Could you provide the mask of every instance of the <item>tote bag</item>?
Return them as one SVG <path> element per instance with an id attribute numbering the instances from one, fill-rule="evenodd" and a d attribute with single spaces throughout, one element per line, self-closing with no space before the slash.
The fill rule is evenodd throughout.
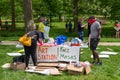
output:
<path id="1" fill-rule="evenodd" d="M 27 37 L 26 33 L 24 36 L 23 34 L 23 36 L 19 38 L 19 42 L 24 45 L 27 46 L 31 46 L 31 41 L 32 43 L 31 38 L 32 37 Z"/>

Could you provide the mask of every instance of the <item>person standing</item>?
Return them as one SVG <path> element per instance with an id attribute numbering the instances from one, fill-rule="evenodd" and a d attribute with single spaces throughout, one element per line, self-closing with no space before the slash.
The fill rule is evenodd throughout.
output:
<path id="1" fill-rule="evenodd" d="M 68 21 L 66 21 L 65 28 L 65 32 L 68 33 L 69 26 Z"/>
<path id="2" fill-rule="evenodd" d="M 89 22 L 89 18 L 88 21 L 88 38 L 90 34 L 90 30 L 91 24 Z"/>
<path id="3" fill-rule="evenodd" d="M 116 33 L 115 37 L 118 38 L 120 37 L 119 35 L 120 35 L 119 29 L 120 31 L 120 26 L 118 22 L 119 21 L 115 21 L 114 28 L 116 32 Z"/>
<path id="4" fill-rule="evenodd" d="M 90 39 L 90 48 L 92 52 L 94 61 L 93 60 L 93 64 L 102 65 L 102 61 L 101 61 L 97 52 L 96 49 L 100 40 L 101 28 L 101 27 L 100 23 L 96 20 L 95 16 L 90 16 L 89 22 L 91 25 L 90 32 L 91 30 L 90 36 L 91 34 Z"/>
<path id="5" fill-rule="evenodd" d="M 91 24 L 89 22 L 89 18 L 87 22 L 88 22 L 88 27 L 87 25 L 88 31 L 88 43 L 87 43 L 89 47 L 90 45 L 90 30 Z"/>
<path id="6" fill-rule="evenodd" d="M 43 23 L 46 27 L 48 23 L 47 20 L 47 19 L 48 18 L 44 17 Z"/>
<path id="7" fill-rule="evenodd" d="M 5 24 L 6 30 L 8 30 L 8 21 L 6 19 Z"/>
<path id="8" fill-rule="evenodd" d="M 25 56 L 25 61 L 26 69 L 30 69 L 28 67 L 29 63 L 30 55 L 33 61 L 34 66 L 37 66 L 37 55 L 36 54 L 37 42 L 42 43 L 41 35 L 38 30 L 34 30 L 27 33 L 28 38 L 29 37 L 32 37 L 32 41 L 31 46 L 25 46 L 24 44 Z"/>
<path id="9" fill-rule="evenodd" d="M 69 32 L 73 31 L 72 30 L 72 23 L 70 19 L 69 24 Z"/>
<path id="10" fill-rule="evenodd" d="M 45 27 L 42 19 L 41 18 L 39 23 L 38 30 L 40 31 L 43 41 L 44 39 L 44 27 Z"/>
<path id="11" fill-rule="evenodd" d="M 84 38 L 84 25 L 82 24 L 83 20 L 81 20 L 83 19 L 79 20 L 78 25 L 78 30 L 79 40 L 80 38 L 83 42 Z"/>

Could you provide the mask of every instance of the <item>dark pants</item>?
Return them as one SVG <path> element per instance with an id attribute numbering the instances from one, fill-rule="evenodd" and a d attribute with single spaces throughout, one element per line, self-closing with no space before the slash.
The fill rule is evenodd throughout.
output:
<path id="1" fill-rule="evenodd" d="M 32 40 L 32 45 L 30 47 L 26 46 L 24 46 L 25 54 L 25 62 L 27 68 L 28 66 L 30 57 L 30 55 L 33 61 L 34 66 L 38 65 L 37 64 L 37 57 L 36 53 L 37 43 L 35 40 Z"/>
<path id="2" fill-rule="evenodd" d="M 79 40 L 80 38 L 83 42 L 84 38 L 84 31 L 79 31 L 78 33 L 79 35 Z"/>
<path id="3" fill-rule="evenodd" d="M 41 34 L 42 39 L 46 39 L 44 37 L 44 33 L 42 31 Z"/>

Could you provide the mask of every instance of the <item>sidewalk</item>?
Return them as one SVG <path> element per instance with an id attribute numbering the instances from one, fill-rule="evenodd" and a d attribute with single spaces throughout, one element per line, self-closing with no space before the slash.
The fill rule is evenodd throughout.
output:
<path id="1" fill-rule="evenodd" d="M 104 46 L 120 46 L 120 42 L 99 42 L 99 44 L 97 45 Z M 2 41 L 1 40 L 0 45 L 15 45 L 19 42 L 17 41 Z"/>
<path id="2" fill-rule="evenodd" d="M 1 40 L 0 45 L 15 45 L 19 42 L 17 41 L 2 41 Z"/>
<path id="3" fill-rule="evenodd" d="M 99 42 L 98 46 L 99 45 L 104 46 L 120 46 L 120 42 Z"/>

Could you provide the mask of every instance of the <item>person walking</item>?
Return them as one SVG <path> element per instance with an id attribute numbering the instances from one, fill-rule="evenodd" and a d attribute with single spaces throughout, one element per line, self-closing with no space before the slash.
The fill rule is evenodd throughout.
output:
<path id="1" fill-rule="evenodd" d="M 100 23 L 96 20 L 95 16 L 90 16 L 89 23 L 91 24 L 90 33 L 91 31 L 90 36 L 91 34 L 90 39 L 90 48 L 92 52 L 94 61 L 93 60 L 93 64 L 102 65 L 102 61 L 101 61 L 97 52 L 96 49 L 100 40 L 101 28 L 101 27 Z"/>
<path id="2" fill-rule="evenodd" d="M 33 61 L 34 66 L 37 66 L 37 55 L 36 54 L 37 42 L 42 43 L 41 35 L 38 30 L 34 30 L 29 32 L 28 31 L 27 36 L 32 37 L 32 41 L 31 46 L 25 46 L 24 44 L 25 56 L 25 61 L 26 69 L 30 69 L 28 67 L 29 63 L 30 55 Z"/>

